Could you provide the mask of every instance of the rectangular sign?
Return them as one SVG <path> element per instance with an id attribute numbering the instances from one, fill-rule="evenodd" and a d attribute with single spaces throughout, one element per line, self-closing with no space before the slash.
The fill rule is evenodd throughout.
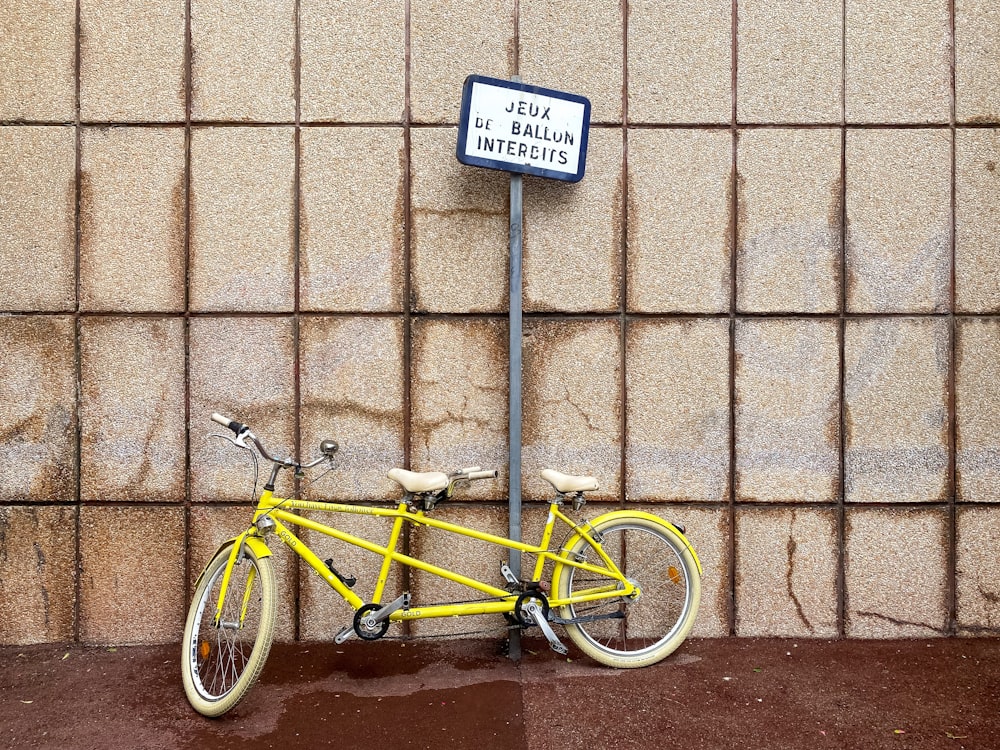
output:
<path id="1" fill-rule="evenodd" d="M 470 74 L 464 82 L 456 157 L 463 164 L 532 175 L 576 183 L 584 177 L 591 105 L 586 97 L 509 81 Z"/>

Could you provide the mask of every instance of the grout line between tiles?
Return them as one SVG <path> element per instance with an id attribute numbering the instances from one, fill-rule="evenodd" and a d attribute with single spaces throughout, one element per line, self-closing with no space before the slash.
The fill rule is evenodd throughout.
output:
<path id="1" fill-rule="evenodd" d="M 83 567 L 81 537 L 82 529 L 82 381 L 81 321 L 80 317 L 81 299 L 81 206 L 82 166 L 80 117 L 81 113 L 81 67 L 82 63 L 81 36 L 82 15 L 81 0 L 75 0 L 74 57 L 74 111 L 75 116 L 74 139 L 74 309 L 73 313 L 74 357 L 75 462 L 75 485 L 74 490 L 76 502 L 74 564 L 73 641 L 80 642 L 82 628 L 81 617 L 82 577 Z"/>
<path id="2" fill-rule="evenodd" d="M 958 624 L 957 525 L 957 501 L 958 493 L 957 448 L 957 326 L 955 314 L 957 299 L 956 263 L 957 257 L 956 195 L 957 145 L 957 82 L 956 78 L 957 60 L 956 13 L 955 0 L 949 0 L 950 66 L 950 179 L 949 250 L 950 254 L 948 319 L 949 327 L 949 354 L 947 387 L 948 451 L 948 511 L 947 572 L 948 612 L 947 631 L 951 634 L 957 633 Z"/>
<path id="3" fill-rule="evenodd" d="M 848 282 L 847 239 L 847 82 L 847 19 L 846 0 L 841 1 L 841 75 L 840 172 L 840 223 L 839 227 L 840 251 L 840 282 L 838 292 L 838 392 L 839 417 L 838 432 L 838 482 L 836 544 L 837 552 L 836 587 L 836 616 L 838 637 L 846 637 L 847 608 L 846 567 L 847 520 L 846 515 L 847 408 L 846 403 L 846 338 Z"/>
<path id="4" fill-rule="evenodd" d="M 729 420 L 728 451 L 729 455 L 728 498 L 728 607 L 727 623 L 729 636 L 736 635 L 738 615 L 737 586 L 737 542 L 736 519 L 737 481 L 736 450 L 737 442 L 736 429 L 737 401 L 736 370 L 737 362 L 736 341 L 738 314 L 738 292 L 737 287 L 739 235 L 739 187 L 738 154 L 739 133 L 738 126 L 738 59 L 739 5 L 738 0 L 731 1 L 731 107 L 729 128 L 731 137 L 731 152 L 729 209 L 730 213 L 729 234 L 730 255 L 729 344 L 728 378 L 729 396 Z"/>
<path id="5" fill-rule="evenodd" d="M 191 201 L 192 179 L 191 149 L 192 133 L 190 125 L 193 93 L 192 88 L 192 67 L 191 0 L 185 0 L 184 82 L 185 112 L 184 137 L 184 202 L 183 273 L 184 277 L 183 304 L 183 342 L 184 354 L 183 371 L 184 409 L 184 519 L 185 526 L 183 599 L 182 606 L 186 606 L 192 595 L 193 564 L 191 539 L 192 525 L 192 504 L 193 484 L 191 456 L 191 332 L 190 303 L 191 249 Z"/>

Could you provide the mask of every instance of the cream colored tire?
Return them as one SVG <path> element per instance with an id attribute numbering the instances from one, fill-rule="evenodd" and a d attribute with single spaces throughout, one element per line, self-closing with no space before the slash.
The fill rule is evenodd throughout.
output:
<path id="1" fill-rule="evenodd" d="M 593 526 L 603 539 L 601 546 L 628 579 L 640 587 L 641 595 L 634 601 L 624 597 L 560 607 L 560 616 L 565 619 L 621 613 L 614 618 L 565 625 L 568 635 L 581 650 L 600 663 L 619 668 L 641 667 L 657 663 L 674 651 L 688 635 L 696 618 L 701 592 L 699 568 L 687 543 L 673 527 L 648 514 L 617 512 L 605 520 L 595 519 Z M 568 598 L 575 592 L 600 586 L 608 580 L 569 565 L 559 565 L 554 575 L 556 595 L 560 599 Z M 595 549 L 582 537 L 576 537 L 563 557 L 598 565 L 604 565 Z"/>
<path id="2" fill-rule="evenodd" d="M 185 693 L 193 708 L 204 716 L 217 717 L 232 709 L 243 699 L 260 674 L 271 647 L 275 617 L 276 584 L 269 558 L 257 558 L 248 545 L 234 565 L 222 614 L 223 627 L 214 627 L 214 618 L 221 582 L 232 547 L 229 543 L 219 550 L 200 578 L 187 616 L 183 639 L 182 676 Z M 248 590 L 246 614 L 241 616 L 245 595 Z"/>

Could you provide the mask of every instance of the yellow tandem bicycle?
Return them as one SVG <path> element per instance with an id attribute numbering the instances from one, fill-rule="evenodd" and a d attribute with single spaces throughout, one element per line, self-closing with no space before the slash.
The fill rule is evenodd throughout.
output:
<path id="1" fill-rule="evenodd" d="M 352 622 L 341 629 L 334 639 L 339 644 L 353 636 L 367 641 L 382 638 L 391 624 L 430 618 L 501 614 L 512 628 L 539 627 L 555 652 L 568 653 L 552 626 L 559 624 L 582 651 L 602 664 L 620 668 L 649 666 L 664 659 L 680 645 L 692 628 L 699 604 L 701 565 L 682 528 L 641 510 L 616 510 L 578 524 L 562 511 L 568 502 L 578 512 L 585 503 L 584 493 L 598 488 L 595 478 L 544 470 L 542 475 L 555 489 L 540 542 L 536 546 L 443 521 L 429 515 L 441 501 L 451 498 L 458 483 L 497 477 L 497 472 L 472 468 L 454 472 L 413 472 L 395 468 L 387 474 L 406 492 L 395 508 L 278 498 L 273 493 L 280 470 L 291 469 L 300 478 L 305 470 L 333 461 L 339 445 L 333 440 L 322 440 L 319 457 L 307 464 L 271 456 L 247 425 L 214 413 L 212 419 L 235 433 L 228 441 L 270 462 L 272 468 L 247 529 L 221 545 L 196 582 L 183 636 L 182 678 L 190 705 L 205 716 L 218 716 L 233 708 L 247 693 L 260 674 L 270 649 L 276 613 L 277 586 L 266 538 L 272 534 L 304 560 L 355 612 Z M 398 551 L 404 524 L 437 529 L 535 556 L 531 578 L 518 579 L 506 563 L 500 564 L 503 586 L 480 581 Z M 383 559 L 369 600 L 354 591 L 357 581 L 338 572 L 332 560 L 322 561 L 288 526 L 294 524 L 365 550 Z M 383 598 L 392 563 L 408 566 L 472 588 L 488 597 L 474 601 L 420 605 L 406 593 L 387 603 Z M 383 545 L 294 513 L 298 510 L 356 514 L 393 519 L 388 539 Z M 562 543 L 552 546 L 556 521 L 568 528 Z"/>

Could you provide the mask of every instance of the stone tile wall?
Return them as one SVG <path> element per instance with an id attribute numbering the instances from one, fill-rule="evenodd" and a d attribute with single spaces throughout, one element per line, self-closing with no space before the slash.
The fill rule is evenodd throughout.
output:
<path id="1" fill-rule="evenodd" d="M 252 490 L 248 460 L 211 436 L 213 410 L 247 421 L 277 453 L 310 455 L 323 436 L 341 440 L 340 469 L 301 491 L 308 497 L 377 504 L 401 495 L 384 473 L 392 466 L 445 470 L 476 464 L 501 470 L 437 513 L 502 534 L 507 527 L 508 181 L 504 174 L 462 166 L 453 157 L 462 79 L 473 72 L 585 94 L 594 103 L 587 176 L 579 185 L 524 180 L 524 530 L 530 540 L 544 521 L 544 466 L 599 476 L 590 511 L 639 506 L 686 525 L 706 567 L 697 636 L 894 637 L 999 633 L 1000 427 L 1000 13 L 990 0 L 699 0 L 599 2 L 242 0 L 9 0 L 0 11 L 0 644 L 57 641 L 128 643 L 178 640 L 193 582 L 216 546 L 246 522 Z M 293 556 L 281 550 L 280 638 L 329 639 L 351 615 Z M 501 553 L 417 529 L 405 541 L 410 551 L 498 581 Z M 306 531 L 304 538 L 364 581 L 377 575 L 374 559 Z M 433 600 L 464 596 L 421 573 L 393 574 L 386 590 Z M 431 622 L 409 627 L 410 634 L 449 634 L 501 623 Z M 384 524 L 359 516 L 345 528 L 383 538 Z"/>

